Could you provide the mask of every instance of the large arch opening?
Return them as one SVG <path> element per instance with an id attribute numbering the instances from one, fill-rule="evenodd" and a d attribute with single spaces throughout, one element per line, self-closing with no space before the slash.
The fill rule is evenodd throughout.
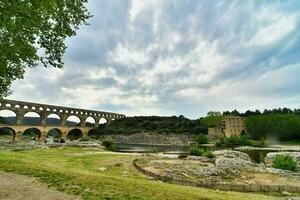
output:
<path id="1" fill-rule="evenodd" d="M 91 129 L 88 133 L 87 135 L 91 138 L 96 139 L 100 138 L 99 137 L 99 134 L 97 130 L 98 129 L 93 128 L 95 129 Z"/>
<path id="2" fill-rule="evenodd" d="M 95 127 L 95 123 L 96 123 L 95 119 L 92 117 L 88 117 L 85 121 L 85 126 L 88 127 Z"/>
<path id="3" fill-rule="evenodd" d="M 69 116 L 66 120 L 66 121 L 65 125 L 69 127 L 79 126 L 81 121 L 82 120 L 78 117 L 73 115 L 71 116 Z"/>
<path id="4" fill-rule="evenodd" d="M 55 114 L 49 114 L 47 117 L 46 121 L 46 125 L 51 126 L 57 126 L 61 125 L 61 119 L 59 115 Z"/>
<path id="5" fill-rule="evenodd" d="M 103 118 L 102 117 L 99 121 L 99 124 L 106 124 L 107 123 L 107 119 Z"/>
<path id="6" fill-rule="evenodd" d="M 14 141 L 15 136 L 16 134 L 15 130 L 11 129 L 13 128 L 7 127 L 2 127 L 4 128 L 0 128 L 0 141 L 3 142 L 9 142 Z"/>
<path id="7" fill-rule="evenodd" d="M 15 124 L 17 123 L 16 118 L 16 113 L 10 110 L 4 109 L 5 110 L 1 110 L 0 113 L 0 124 Z"/>
<path id="8" fill-rule="evenodd" d="M 36 126 L 41 125 L 41 117 L 38 113 L 34 112 L 28 112 L 24 115 L 22 124 L 25 125 L 31 125 Z"/>
<path id="9" fill-rule="evenodd" d="M 21 135 L 22 140 L 27 141 L 38 140 L 40 138 L 41 132 L 39 129 L 34 128 L 30 128 L 26 130 L 25 130 L 22 135 L 22 137 Z"/>
<path id="10" fill-rule="evenodd" d="M 77 129 L 73 129 L 70 131 L 69 132 L 67 136 L 68 139 L 72 141 L 72 140 L 76 140 L 80 139 L 83 135 L 82 131 L 81 130 L 76 128 Z"/>
<path id="11" fill-rule="evenodd" d="M 57 128 L 52 128 L 54 129 L 49 130 L 47 134 L 46 141 L 49 142 L 60 142 L 60 139 L 62 135 L 62 131 L 61 130 Z"/>

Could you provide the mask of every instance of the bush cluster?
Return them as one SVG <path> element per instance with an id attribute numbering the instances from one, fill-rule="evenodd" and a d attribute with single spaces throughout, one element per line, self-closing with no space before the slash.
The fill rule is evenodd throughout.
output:
<path id="1" fill-rule="evenodd" d="M 225 137 L 225 136 L 220 138 L 219 141 L 216 142 L 216 146 L 223 147 L 231 147 L 231 148 L 240 146 L 244 146 L 251 145 L 251 143 L 248 137 L 244 135 L 232 135 L 229 137 Z"/>
<path id="2" fill-rule="evenodd" d="M 104 146 L 107 150 L 111 151 L 115 151 L 116 149 L 115 143 L 114 140 L 110 139 L 104 139 L 102 142 L 102 146 Z"/>
<path id="3" fill-rule="evenodd" d="M 200 134 L 196 136 L 196 140 L 197 144 L 207 144 L 209 141 L 208 137 L 206 137 L 208 136 L 201 133 Z"/>
<path id="4" fill-rule="evenodd" d="M 190 148 L 189 154 L 195 156 L 204 156 L 210 158 L 214 158 L 215 156 L 212 151 L 208 149 L 200 148 L 198 146 L 194 146 Z"/>
<path id="5" fill-rule="evenodd" d="M 273 163 L 273 167 L 276 168 L 285 170 L 296 171 L 297 169 L 297 162 L 292 156 L 288 155 L 276 155 L 276 156 Z"/>

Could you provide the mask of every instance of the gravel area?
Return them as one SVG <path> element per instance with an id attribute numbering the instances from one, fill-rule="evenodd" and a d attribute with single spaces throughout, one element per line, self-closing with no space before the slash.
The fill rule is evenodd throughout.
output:
<path id="1" fill-rule="evenodd" d="M 47 187 L 48 186 L 38 181 L 33 178 L 21 175 L 11 174 L 13 173 L 0 172 L 0 200 L 77 200 L 81 199 L 58 191 Z"/>

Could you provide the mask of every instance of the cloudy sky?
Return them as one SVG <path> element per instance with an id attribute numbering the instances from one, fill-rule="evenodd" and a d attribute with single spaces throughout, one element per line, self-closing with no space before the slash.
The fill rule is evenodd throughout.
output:
<path id="1" fill-rule="evenodd" d="M 40 68 L 27 70 L 24 80 L 15 81 L 12 88 L 15 92 L 8 98 L 19 100 L 118 112 L 128 115 L 184 115 L 190 118 L 197 118 L 204 115 L 211 110 L 219 111 L 237 109 L 242 110 L 281 107 L 300 108 L 300 0 L 259 1 L 247 0 L 230 0 L 226 1 L 196 0 L 89 0 L 88 7 L 94 17 L 89 20 L 90 25 L 81 27 L 76 36 L 66 41 L 68 48 L 64 57 L 65 65 L 63 69 Z"/>

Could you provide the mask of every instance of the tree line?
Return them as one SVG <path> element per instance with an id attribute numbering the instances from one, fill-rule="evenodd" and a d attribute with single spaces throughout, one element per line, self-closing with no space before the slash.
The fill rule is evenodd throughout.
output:
<path id="1" fill-rule="evenodd" d="M 148 132 L 160 134 L 192 134 L 207 133 L 207 129 L 201 126 L 199 119 L 195 120 L 188 119 L 181 115 L 181 116 L 162 117 L 158 116 L 147 116 L 129 117 L 113 121 L 112 124 L 99 126 L 95 134 L 128 134 Z"/>

